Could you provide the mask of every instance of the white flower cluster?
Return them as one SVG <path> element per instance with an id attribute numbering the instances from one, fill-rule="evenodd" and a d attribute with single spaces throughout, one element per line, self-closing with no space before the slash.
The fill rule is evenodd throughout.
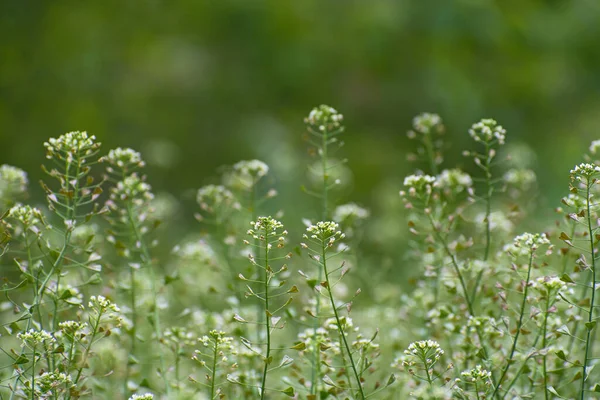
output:
<path id="1" fill-rule="evenodd" d="M 164 333 L 164 340 L 168 342 L 172 342 L 173 344 L 186 345 L 192 345 L 196 343 L 193 333 L 187 330 L 186 328 L 182 327 L 172 326 L 174 327 L 167 328 Z"/>
<path id="2" fill-rule="evenodd" d="M 283 247 L 285 241 L 285 237 L 289 233 L 285 230 L 281 231 L 283 224 L 279 221 L 269 216 L 270 217 L 260 217 L 255 221 L 249 222 L 252 228 L 247 231 L 247 234 L 253 238 L 262 241 L 267 240 L 267 235 L 271 238 L 267 244 L 270 250 L 271 246 L 271 241 L 277 238 L 278 243 L 277 247 Z M 247 240 L 244 244 L 250 244 Z"/>
<path id="3" fill-rule="evenodd" d="M 436 361 L 440 359 L 444 352 L 438 342 L 433 340 L 424 340 L 411 343 L 408 347 L 404 352 L 405 355 L 414 356 L 421 358 L 423 356 L 429 360 Z"/>
<path id="4" fill-rule="evenodd" d="M 578 212 L 586 207 L 586 199 L 583 197 L 576 194 L 571 193 L 566 197 L 562 198 L 562 203 L 569 207 L 573 208 Z"/>
<path id="5" fill-rule="evenodd" d="M 234 338 L 227 336 L 225 332 L 216 330 L 211 330 L 208 334 L 198 338 L 198 342 L 203 346 L 217 349 L 217 357 L 220 362 L 227 362 L 230 355 L 236 356 L 238 353 L 234 345 Z M 195 350 L 195 355 L 191 358 L 198 362 L 203 366 L 207 364 L 204 358 L 208 356 L 200 350 Z M 212 353 L 210 357 L 215 357 Z"/>
<path id="6" fill-rule="evenodd" d="M 109 151 L 109 153 L 105 156 L 100 158 L 100 162 L 106 162 L 112 166 L 122 169 L 136 168 L 145 166 L 145 164 L 141 157 L 140 153 L 132 149 L 128 148 L 117 148 Z"/>
<path id="7" fill-rule="evenodd" d="M 82 332 L 87 326 L 87 322 L 71 321 L 64 321 L 59 323 L 59 328 L 62 333 L 68 337 L 73 337 L 80 332 Z"/>
<path id="8" fill-rule="evenodd" d="M 330 248 L 336 240 L 340 240 L 345 238 L 345 234 L 339 230 L 339 224 L 335 222 L 331 221 L 320 221 L 313 225 L 310 225 L 307 229 L 307 234 L 302 235 L 305 238 L 311 238 L 327 244 Z"/>
<path id="9" fill-rule="evenodd" d="M 589 149 L 590 153 L 594 155 L 600 150 L 600 140 L 595 140 L 591 142 Z"/>
<path id="10" fill-rule="evenodd" d="M 473 125 L 469 130 L 469 135 L 477 142 L 491 143 L 497 141 L 500 145 L 504 144 L 505 140 L 506 130 L 501 126 L 493 119 L 483 119 Z"/>
<path id="11" fill-rule="evenodd" d="M 6 218 L 13 219 L 21 224 L 23 227 L 13 227 L 15 235 L 19 235 L 23 233 L 27 230 L 32 230 L 35 234 L 39 233 L 40 229 L 38 225 L 44 224 L 43 215 L 39 209 L 26 205 L 17 204 L 9 209 Z"/>
<path id="12" fill-rule="evenodd" d="M 361 207 L 354 203 L 348 203 L 336 207 L 333 213 L 333 219 L 338 222 L 342 222 L 350 220 L 363 220 L 369 218 L 369 211 L 366 209 Z"/>
<path id="13" fill-rule="evenodd" d="M 323 133 L 327 132 L 330 133 L 338 131 L 344 127 L 341 124 L 343 120 L 343 115 L 339 113 L 336 109 L 326 105 L 321 105 L 312 109 L 304 121 L 313 131 L 317 131 Z"/>
<path id="14" fill-rule="evenodd" d="M 477 384 L 479 389 L 483 387 L 490 387 L 492 384 L 491 376 L 491 372 L 487 370 L 483 369 L 482 365 L 476 365 L 476 367 L 470 370 L 461 372 L 461 377 L 456 379 L 456 383 L 463 382 L 469 384 Z"/>
<path id="15" fill-rule="evenodd" d="M 504 246 L 504 251 L 508 252 L 516 256 L 528 256 L 536 251 L 539 247 L 544 245 L 549 246 L 551 244 L 547 237 L 545 233 L 537 234 L 528 233 L 524 233 L 514 238 L 513 243 L 508 245 Z"/>
<path id="16" fill-rule="evenodd" d="M 440 175 L 435 180 L 434 186 L 438 187 L 443 190 L 445 189 L 450 190 L 454 192 L 461 192 L 473 186 L 473 181 L 470 175 L 464 172 L 459 169 L 447 169 L 442 171 Z"/>
<path id="17" fill-rule="evenodd" d="M 594 164 L 586 163 L 582 163 L 575 166 L 570 172 L 571 178 L 581 180 L 579 181 L 585 182 L 585 178 L 589 178 L 599 173 L 600 171 L 600 167 Z"/>
<path id="18" fill-rule="evenodd" d="M 418 115 L 413 118 L 413 127 L 414 131 L 409 131 L 409 137 L 412 138 L 416 136 L 415 132 L 424 135 L 428 135 L 435 131 L 440 132 L 443 130 L 442 120 L 440 116 L 436 114 L 430 113 L 423 113 Z"/>
<path id="19" fill-rule="evenodd" d="M 100 144 L 95 142 L 95 136 L 88 136 L 87 132 L 82 132 L 76 131 L 74 132 L 70 132 L 60 136 L 59 138 L 51 138 L 43 144 L 47 151 L 47 158 L 50 159 L 54 157 L 71 162 L 73 161 L 75 156 L 83 158 L 91 155 L 99 148 Z"/>
<path id="20" fill-rule="evenodd" d="M 237 173 L 243 176 L 249 176 L 255 178 L 260 178 L 265 176 L 269 173 L 269 168 L 267 164 L 259 160 L 255 159 L 253 160 L 248 160 L 240 161 L 233 165 L 233 170 Z"/>
<path id="21" fill-rule="evenodd" d="M 148 393 L 140 395 L 136 394 L 135 394 L 130 397 L 129 400 L 153 400 L 154 398 L 153 394 Z"/>
<path id="22" fill-rule="evenodd" d="M 26 192 L 28 184 L 27 174 L 22 169 L 5 164 L 0 167 L 0 200 L 9 197 L 20 196 Z"/>
<path id="23" fill-rule="evenodd" d="M 528 169 L 511 169 L 505 173 L 503 177 L 504 181 L 509 184 L 520 188 L 526 190 L 532 187 L 536 181 L 536 175 L 532 170 Z"/>
<path id="24" fill-rule="evenodd" d="M 100 296 L 91 296 L 88 305 L 91 308 L 103 313 L 108 310 L 116 313 L 120 312 L 119 307 L 103 296 L 99 295 Z"/>
<path id="25" fill-rule="evenodd" d="M 198 190 L 196 198 L 197 202 L 203 210 L 213 212 L 215 208 L 226 206 L 232 206 L 239 209 L 239 205 L 236 205 L 235 197 L 231 191 L 221 185 L 207 185 Z"/>
<path id="26" fill-rule="evenodd" d="M 55 338 L 49 333 L 44 330 L 34 330 L 32 327 L 29 331 L 17 334 L 18 339 L 22 340 L 23 344 L 28 346 L 28 347 L 32 348 L 40 344 L 47 343 L 51 343 L 55 342 Z"/>
<path id="27" fill-rule="evenodd" d="M 202 240 L 198 240 L 185 243 L 181 246 L 176 246 L 172 252 L 177 255 L 181 258 L 187 261 L 192 262 L 196 262 L 200 264 L 210 264 L 214 263 L 216 256 L 214 251 L 210 245 L 206 241 Z"/>
<path id="28" fill-rule="evenodd" d="M 490 230 L 493 231 L 511 232 L 514 226 L 513 222 L 509 219 L 505 213 L 501 211 L 494 211 L 489 215 Z M 479 229 L 483 229 L 486 225 L 485 223 L 486 213 L 478 213 L 475 218 L 476 225 Z"/>
<path id="29" fill-rule="evenodd" d="M 436 178 L 432 176 L 419 174 L 414 174 L 405 177 L 403 185 L 408 188 L 408 193 L 406 191 L 402 190 L 399 193 L 401 197 L 406 197 L 407 195 L 414 197 L 418 195 L 421 196 L 427 193 L 431 192 L 432 185 L 435 184 Z"/>
<path id="30" fill-rule="evenodd" d="M 71 376 L 64 373 L 50 372 L 44 372 L 39 378 L 36 383 L 38 384 L 43 395 L 48 394 L 52 394 L 57 388 L 62 386 L 64 390 L 74 386 L 72 380 Z"/>
<path id="31" fill-rule="evenodd" d="M 547 292 L 563 291 L 568 285 L 557 276 L 544 276 L 537 279 L 534 284 L 535 287 L 541 287 L 545 288 Z"/>
<path id="32" fill-rule="evenodd" d="M 111 200 L 130 200 L 139 205 L 144 203 L 153 199 L 153 195 L 151 192 L 151 186 L 136 174 L 135 173 L 128 176 L 123 180 L 118 182 L 116 186 L 112 189 Z"/>
<path id="33" fill-rule="evenodd" d="M 426 175 L 410 175 L 404 178 L 404 186 L 411 188 L 419 189 L 427 185 L 433 184 L 436 180 L 436 178 L 432 176 Z"/>

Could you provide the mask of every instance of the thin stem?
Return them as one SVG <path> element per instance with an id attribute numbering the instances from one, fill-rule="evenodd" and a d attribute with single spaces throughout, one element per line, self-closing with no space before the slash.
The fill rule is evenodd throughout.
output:
<path id="1" fill-rule="evenodd" d="M 36 356 L 35 346 L 34 344 L 32 351 L 33 349 L 32 366 L 32 376 L 31 395 L 31 400 L 35 400 L 35 376 Z"/>
<path id="2" fill-rule="evenodd" d="M 549 313 L 550 303 L 550 290 L 547 294 L 546 305 L 546 310 L 544 318 L 543 327 L 542 348 L 546 349 L 547 343 L 547 337 L 546 339 L 547 331 L 547 322 Z M 544 394 L 545 400 L 549 400 L 547 387 L 548 387 L 547 359 L 547 354 L 543 354 L 543 368 L 544 390 Z"/>
<path id="3" fill-rule="evenodd" d="M 348 355 L 355 378 L 359 389 L 360 397 L 362 400 L 366 399 L 362 385 L 352 354 L 352 352 L 349 345 L 342 326 L 334 299 L 327 269 L 326 247 L 326 243 L 324 241 L 322 244 L 322 264 L 326 282 L 328 294 L 330 301 L 334 314 L 339 332 L 344 344 L 345 349 Z"/>
<path id="4" fill-rule="evenodd" d="M 323 183 L 322 194 L 322 220 L 324 221 L 328 220 L 328 176 L 327 167 L 328 145 L 328 132 L 326 131 L 322 133 L 321 156 L 321 163 Z M 319 343 L 315 343 L 313 351 L 313 355 L 311 377 L 311 386 L 310 393 L 316 396 L 318 392 L 318 383 L 321 379 L 320 374 L 320 349 Z M 316 302 L 315 307 L 315 317 L 313 327 L 315 338 L 317 338 L 317 331 L 320 325 L 321 296 L 318 294 L 315 298 Z M 318 276 L 318 282 L 321 282 L 323 278 L 322 271 L 319 267 Z"/>
<path id="5" fill-rule="evenodd" d="M 530 255 L 529 259 L 527 277 L 524 285 L 523 296 L 520 311 L 519 320 L 518 320 L 516 333 L 514 337 L 512 346 L 505 366 L 503 369 L 500 377 L 493 393 L 491 397 L 496 397 L 502 383 L 513 360 L 514 354 L 516 350 L 518 339 L 520 335 L 521 330 L 523 323 L 523 319 L 525 312 L 526 301 L 528 292 L 529 284 L 533 262 L 534 250 L 530 248 Z M 500 397 L 504 399 L 504 396 Z"/>
<path id="6" fill-rule="evenodd" d="M 590 200 L 591 195 L 590 193 L 591 183 L 589 177 L 587 181 L 586 205 L 587 211 L 586 216 L 588 228 L 588 232 L 590 243 L 590 251 L 592 262 L 592 266 L 591 270 L 592 274 L 592 281 L 591 299 L 588 314 L 588 324 L 592 324 L 594 312 L 595 299 L 596 271 L 596 263 L 594 239 L 595 237 L 593 233 Z M 591 357 L 592 342 L 591 337 L 594 326 L 588 326 L 587 329 L 585 353 L 584 362 L 582 368 L 582 378 L 580 399 L 585 400 L 585 388 L 587 365 Z"/>
<path id="7" fill-rule="evenodd" d="M 489 257 L 491 244 L 491 223 L 490 219 L 491 215 L 491 201 L 494 189 L 492 181 L 491 166 L 490 147 L 488 143 L 485 143 L 486 148 L 485 149 L 486 159 L 483 168 L 485 174 L 486 194 L 484 198 L 486 207 L 485 218 L 485 234 L 486 240 L 483 261 L 487 261 Z M 483 277 L 484 269 L 482 269 L 478 274 L 476 278 L 475 284 L 473 289 L 472 298 L 476 299 L 479 288 Z"/>
<path id="8" fill-rule="evenodd" d="M 264 312 L 266 323 L 266 354 L 264 362 L 264 366 L 261 385 L 261 400 L 264 400 L 265 396 L 265 389 L 268 370 L 268 367 L 270 363 L 271 343 L 271 331 L 269 312 L 269 283 L 270 279 L 269 254 L 269 230 L 265 229 L 265 266 L 264 294 L 265 298 L 265 308 Z"/>
<path id="9" fill-rule="evenodd" d="M 219 343 L 217 338 L 215 338 L 214 341 L 213 363 L 212 367 L 211 388 L 211 394 L 210 399 L 213 400 L 215 396 L 215 385 L 216 373 L 217 363 L 218 347 L 218 343 Z"/>

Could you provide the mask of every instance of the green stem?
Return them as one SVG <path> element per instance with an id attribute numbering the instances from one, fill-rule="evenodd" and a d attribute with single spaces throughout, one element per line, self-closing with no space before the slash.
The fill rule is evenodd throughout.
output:
<path id="1" fill-rule="evenodd" d="M 530 255 L 529 259 L 527 277 L 524 283 L 523 297 L 522 300 L 517 328 L 516 332 L 510 352 L 504 368 L 503 369 L 500 377 L 493 393 L 492 397 L 500 396 L 498 392 L 502 383 L 513 360 L 514 354 L 516 350 L 518 339 L 519 338 L 523 322 L 523 318 L 525 313 L 525 309 L 531 273 L 533 262 L 534 250 L 530 248 Z M 503 399 L 504 395 L 499 398 Z"/>
<path id="2" fill-rule="evenodd" d="M 591 185 L 590 178 L 588 178 L 587 185 L 586 202 L 587 214 L 586 214 L 588 226 L 588 232 L 590 243 L 590 251 L 592 262 L 591 299 L 588 314 L 588 324 L 593 323 L 593 315 L 595 303 L 596 268 L 596 261 L 594 239 L 592 224 L 590 197 L 591 197 L 590 190 Z M 584 362 L 582 368 L 582 373 L 581 392 L 580 399 L 585 400 L 585 387 L 587 367 L 588 362 L 591 358 L 591 354 L 592 342 L 591 338 L 593 327 L 587 327 L 585 354 Z"/>
<path id="3" fill-rule="evenodd" d="M 265 307 L 264 312 L 266 323 L 265 322 L 266 330 L 266 353 L 264 361 L 264 366 L 261 385 L 261 400 L 265 400 L 265 391 L 268 368 L 270 363 L 271 343 L 271 331 L 269 312 L 269 284 L 270 280 L 269 253 L 269 231 L 265 229 L 265 260 L 264 269 L 265 267 L 264 285 Z"/>
<path id="4" fill-rule="evenodd" d="M 491 201 L 494 188 L 491 179 L 492 178 L 491 171 L 491 162 L 492 160 L 489 155 L 490 151 L 490 146 L 486 143 L 485 153 L 486 151 L 486 161 L 482 168 L 483 168 L 485 174 L 486 192 L 485 202 L 486 206 L 485 219 L 485 234 L 486 240 L 483 261 L 487 261 L 489 257 L 491 244 L 491 223 L 490 219 L 491 215 Z M 473 300 L 475 300 L 483 277 L 484 269 L 482 269 L 477 275 L 472 295 Z"/>
<path id="5" fill-rule="evenodd" d="M 218 344 L 218 338 L 214 338 L 214 342 L 213 363 L 212 367 L 211 388 L 211 393 L 210 400 L 213 400 L 215 396 L 215 386 L 216 372 L 217 366 Z"/>
<path id="6" fill-rule="evenodd" d="M 33 346 L 32 363 L 32 376 L 31 395 L 31 400 L 35 400 L 35 373 L 36 359 L 36 355 L 35 346 Z"/>
<path id="7" fill-rule="evenodd" d="M 332 289 L 330 284 L 329 275 L 327 268 L 326 247 L 326 243 L 322 241 L 322 255 L 321 253 L 323 270 L 327 286 L 327 290 L 330 301 L 334 314 L 339 332 L 344 344 L 345 349 L 348 355 L 351 365 L 358 387 L 361 399 L 365 400 L 365 396 L 361 381 L 352 355 L 352 352 L 349 345 L 342 326 L 337 308 L 333 296 Z"/>
<path id="8" fill-rule="evenodd" d="M 546 339 L 547 331 L 547 322 L 549 313 L 550 303 L 550 290 L 547 294 L 546 305 L 546 310 L 544 318 L 543 327 L 542 348 L 546 349 L 547 343 L 547 337 Z M 545 400 L 549 400 L 547 387 L 548 387 L 547 359 L 547 354 L 543 354 L 543 372 L 544 388 L 544 392 Z"/>
<path id="9" fill-rule="evenodd" d="M 323 183 L 322 194 L 322 220 L 324 221 L 328 220 L 328 179 L 329 177 L 327 169 L 328 145 L 328 132 L 324 131 L 322 136 L 321 153 L 321 163 Z M 315 396 L 318 394 L 318 383 L 321 379 L 320 372 L 320 344 L 316 341 L 313 351 L 313 355 L 311 377 L 311 388 L 310 393 Z M 321 297 L 318 292 L 315 298 L 316 302 L 315 307 L 315 317 L 313 327 L 315 338 L 317 338 L 317 331 L 320 326 Z M 322 270 L 319 267 L 318 276 L 318 282 L 320 283 L 323 278 Z"/>

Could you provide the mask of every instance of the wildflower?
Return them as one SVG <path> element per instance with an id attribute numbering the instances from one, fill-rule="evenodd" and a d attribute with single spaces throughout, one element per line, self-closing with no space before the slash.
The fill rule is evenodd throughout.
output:
<path id="1" fill-rule="evenodd" d="M 359 206 L 354 203 L 350 203 L 338 206 L 334 211 L 333 215 L 333 219 L 338 222 L 341 222 L 353 220 L 363 220 L 369 217 L 369 211 L 366 209 Z"/>
<path id="2" fill-rule="evenodd" d="M 130 200 L 139 205 L 146 201 L 149 201 L 153 199 L 153 195 L 151 192 L 151 186 L 136 174 L 135 173 L 128 176 L 123 180 L 117 183 L 116 187 L 112 189 L 111 200 Z"/>
<path id="3" fill-rule="evenodd" d="M 440 346 L 438 342 L 431 340 L 424 340 L 411 343 L 408 347 L 404 352 L 405 355 L 412 356 L 416 356 L 420 358 L 424 358 L 433 362 L 438 361 L 444 353 Z"/>
<path id="4" fill-rule="evenodd" d="M 314 225 L 310 225 L 307 229 L 307 234 L 304 235 L 304 238 L 311 238 L 327 244 L 328 247 L 332 247 L 336 241 L 344 239 L 345 235 L 338 229 L 340 225 L 332 221 L 320 221 Z"/>
<path id="5" fill-rule="evenodd" d="M 62 333 L 69 338 L 73 338 L 76 335 L 82 332 L 87 326 L 87 322 L 71 321 L 64 321 L 59 323 L 59 328 Z"/>
<path id="6" fill-rule="evenodd" d="M 508 252 L 516 256 L 528 256 L 536 251 L 540 247 L 544 245 L 549 246 L 551 244 L 547 237 L 544 233 L 538 234 L 525 233 L 514 238 L 513 243 L 508 245 L 504 246 L 504 251 Z"/>
<path id="7" fill-rule="evenodd" d="M 55 157 L 68 162 L 73 162 L 76 158 L 81 159 L 81 162 L 85 162 L 84 158 L 94 154 L 100 146 L 100 143 L 97 144 L 95 136 L 88 136 L 87 132 L 82 132 L 77 131 L 73 132 L 70 132 L 60 136 L 59 138 L 51 138 L 43 144 L 47 152 L 47 158 L 50 159 Z"/>
<path id="8" fill-rule="evenodd" d="M 410 175 L 404 178 L 404 186 L 408 189 L 408 193 L 405 191 L 400 191 L 400 196 L 404 197 L 408 195 L 412 197 L 418 196 L 422 196 L 431 192 L 432 185 L 435 183 L 436 179 L 435 177 L 427 175 L 422 175 L 419 174 L 415 175 Z"/>
<path id="9" fill-rule="evenodd" d="M 99 295 L 100 296 L 91 296 L 88 305 L 89 307 L 99 311 L 99 312 L 103 313 L 108 310 L 117 313 L 121 311 L 118 306 L 107 299 L 103 296 Z"/>
<path id="10" fill-rule="evenodd" d="M 443 126 L 441 117 L 439 115 L 430 113 L 423 113 L 418 115 L 413 118 L 413 131 L 409 131 L 408 136 L 413 139 L 417 134 L 428 135 L 434 132 L 442 132 L 444 128 Z"/>
<path id="11" fill-rule="evenodd" d="M 435 182 L 435 178 L 431 176 L 425 175 L 411 175 L 404 178 L 404 186 L 409 187 L 419 188 L 423 186 L 428 184 L 432 184 Z"/>
<path id="12" fill-rule="evenodd" d="M 449 190 L 453 192 L 461 192 L 473 186 L 473 181 L 470 175 L 464 172 L 459 169 L 451 169 L 449 170 L 443 170 L 439 176 L 435 180 L 434 186 L 439 188 L 443 190 L 445 189 Z"/>
<path id="13" fill-rule="evenodd" d="M 279 236 L 278 231 L 284 226 L 281 222 L 270 217 L 258 217 L 257 221 L 250 223 L 253 228 L 247 231 L 248 235 L 252 236 L 255 239 L 266 240 L 264 235 L 268 235 L 273 238 Z M 281 235 L 287 235 L 287 231 L 283 231 Z"/>
<path id="14" fill-rule="evenodd" d="M 23 344 L 31 348 L 33 348 L 40 344 L 48 344 L 52 343 L 56 341 L 54 337 L 49 333 L 44 330 L 34 330 L 32 327 L 29 331 L 17 334 L 18 339 L 22 340 Z"/>
<path id="15" fill-rule="evenodd" d="M 574 180 L 578 180 L 584 183 L 587 179 L 582 178 L 589 178 L 599 173 L 600 171 L 600 167 L 594 164 L 586 163 L 582 163 L 577 165 L 570 171 L 571 179 Z"/>
<path id="16" fill-rule="evenodd" d="M 140 395 L 136 394 L 135 394 L 130 397 L 129 400 L 153 400 L 154 398 L 153 394 L 148 393 Z"/>
<path id="17" fill-rule="evenodd" d="M 491 144 L 496 141 L 500 145 L 504 144 L 505 140 L 506 130 L 502 126 L 498 125 L 496 121 L 492 119 L 482 119 L 482 120 L 472 125 L 472 126 L 469 130 L 469 135 L 477 142 L 481 142 Z"/>
<path id="18" fill-rule="evenodd" d="M 108 155 L 101 157 L 99 161 L 102 162 L 106 162 L 113 167 L 117 167 L 122 170 L 126 171 L 130 169 L 140 168 L 145 166 L 145 163 L 142 159 L 140 153 L 132 149 L 128 148 L 117 148 L 109 151 Z M 109 172 L 112 172 L 112 168 L 109 167 Z"/>
<path id="19" fill-rule="evenodd" d="M 176 246 L 172 251 L 173 253 L 178 255 L 180 258 L 189 262 L 196 262 L 199 264 L 212 264 L 215 262 L 216 256 L 215 252 L 209 244 L 203 240 L 198 240 L 185 243 L 180 246 Z"/>
<path id="20" fill-rule="evenodd" d="M 505 182 L 509 184 L 526 190 L 532 187 L 536 180 L 536 175 L 532 170 L 526 169 L 511 169 L 505 173 L 503 177 Z"/>
<path id="21" fill-rule="evenodd" d="M 598 151 L 600 148 L 600 140 L 595 140 L 591 142 L 589 149 L 590 153 L 595 155 Z"/>
<path id="22" fill-rule="evenodd" d="M 28 230 L 38 235 L 41 233 L 41 227 L 45 224 L 42 213 L 39 209 L 26 205 L 18 204 L 10 208 L 5 218 L 7 219 L 9 229 L 11 229 L 14 236 L 19 236 L 25 234 Z M 11 224 L 11 219 L 19 224 Z"/>
<path id="23" fill-rule="evenodd" d="M 512 232 L 514 226 L 513 222 L 508 218 L 504 212 L 500 211 L 494 211 L 489 215 L 490 227 L 490 231 Z M 476 226 L 479 228 L 483 228 L 485 225 L 485 220 L 486 216 L 484 212 L 476 215 L 475 219 Z"/>
<path id="24" fill-rule="evenodd" d="M 25 194 L 27 190 L 28 182 L 27 174 L 19 168 L 5 164 L 0 167 L 0 198 L 4 201 L 10 201 L 14 198 L 19 197 Z"/>
<path id="25" fill-rule="evenodd" d="M 321 105 L 312 109 L 304 121 L 305 123 L 312 132 L 329 133 L 339 132 L 343 130 L 342 122 L 343 120 L 343 115 L 339 113 L 336 109 L 326 105 Z"/>
<path id="26" fill-rule="evenodd" d="M 239 204 L 236 203 L 235 198 L 232 192 L 223 186 L 219 185 L 207 185 L 198 190 L 196 199 L 201 209 L 210 212 L 214 212 L 215 209 L 222 207 L 228 207 L 239 208 Z"/>
<path id="27" fill-rule="evenodd" d="M 586 199 L 583 197 L 572 193 L 562 199 L 562 203 L 569 207 L 573 208 L 578 212 L 586 207 Z"/>

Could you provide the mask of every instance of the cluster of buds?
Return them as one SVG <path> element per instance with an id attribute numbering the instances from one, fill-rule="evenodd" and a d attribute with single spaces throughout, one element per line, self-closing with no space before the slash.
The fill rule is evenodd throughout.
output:
<path id="1" fill-rule="evenodd" d="M 524 233 L 514 238 L 513 243 L 505 246 L 504 251 L 509 253 L 516 257 L 517 256 L 529 256 L 533 254 L 542 246 L 549 246 L 548 250 L 550 253 L 552 248 L 550 242 L 545 233 L 538 234 Z"/>
<path id="2" fill-rule="evenodd" d="M 95 136 L 88 136 L 87 132 L 82 132 L 77 131 L 73 132 L 70 132 L 60 136 L 59 138 L 51 138 L 43 144 L 47 152 L 46 158 L 50 159 L 54 158 L 71 163 L 76 160 L 81 164 L 85 163 L 85 158 L 93 156 L 98 150 L 101 144 L 96 142 Z"/>
<path id="3" fill-rule="evenodd" d="M 443 133 L 444 127 L 441 117 L 437 114 L 429 113 L 423 113 L 418 115 L 413 118 L 413 130 L 408 131 L 408 137 L 412 139 L 417 137 L 417 135 L 430 135 L 433 133 Z"/>
<path id="4" fill-rule="evenodd" d="M 105 162 L 110 165 L 107 168 L 107 172 L 112 173 L 122 172 L 120 173 L 125 174 L 131 171 L 145 166 L 145 162 L 142 159 L 140 153 L 130 148 L 117 148 L 109 151 L 107 155 L 100 158 L 99 162 Z M 115 168 L 119 169 L 121 171 L 115 171 Z"/>
<path id="5" fill-rule="evenodd" d="M 315 224 L 308 227 L 306 231 L 307 233 L 303 235 L 303 238 L 308 239 L 312 239 L 318 243 L 324 245 L 328 248 L 332 248 L 336 242 L 343 240 L 346 235 L 339 230 L 339 224 L 332 221 L 320 221 Z M 308 244 L 302 243 L 302 248 L 308 248 Z"/>
<path id="6" fill-rule="evenodd" d="M 13 204 L 14 200 L 24 196 L 27 190 L 28 182 L 27 174 L 19 168 L 5 164 L 5 165 L 0 166 L 0 204 Z"/>
<path id="7" fill-rule="evenodd" d="M 326 105 L 321 105 L 312 109 L 304 121 L 311 132 L 328 133 L 343 131 L 344 128 L 342 124 L 343 119 L 343 115 L 341 114 L 334 108 Z"/>
<path id="8" fill-rule="evenodd" d="M 469 130 L 469 135 L 477 142 L 481 142 L 490 145 L 497 143 L 501 145 L 505 143 L 506 130 L 493 119 L 483 119 L 473 125 Z"/>

